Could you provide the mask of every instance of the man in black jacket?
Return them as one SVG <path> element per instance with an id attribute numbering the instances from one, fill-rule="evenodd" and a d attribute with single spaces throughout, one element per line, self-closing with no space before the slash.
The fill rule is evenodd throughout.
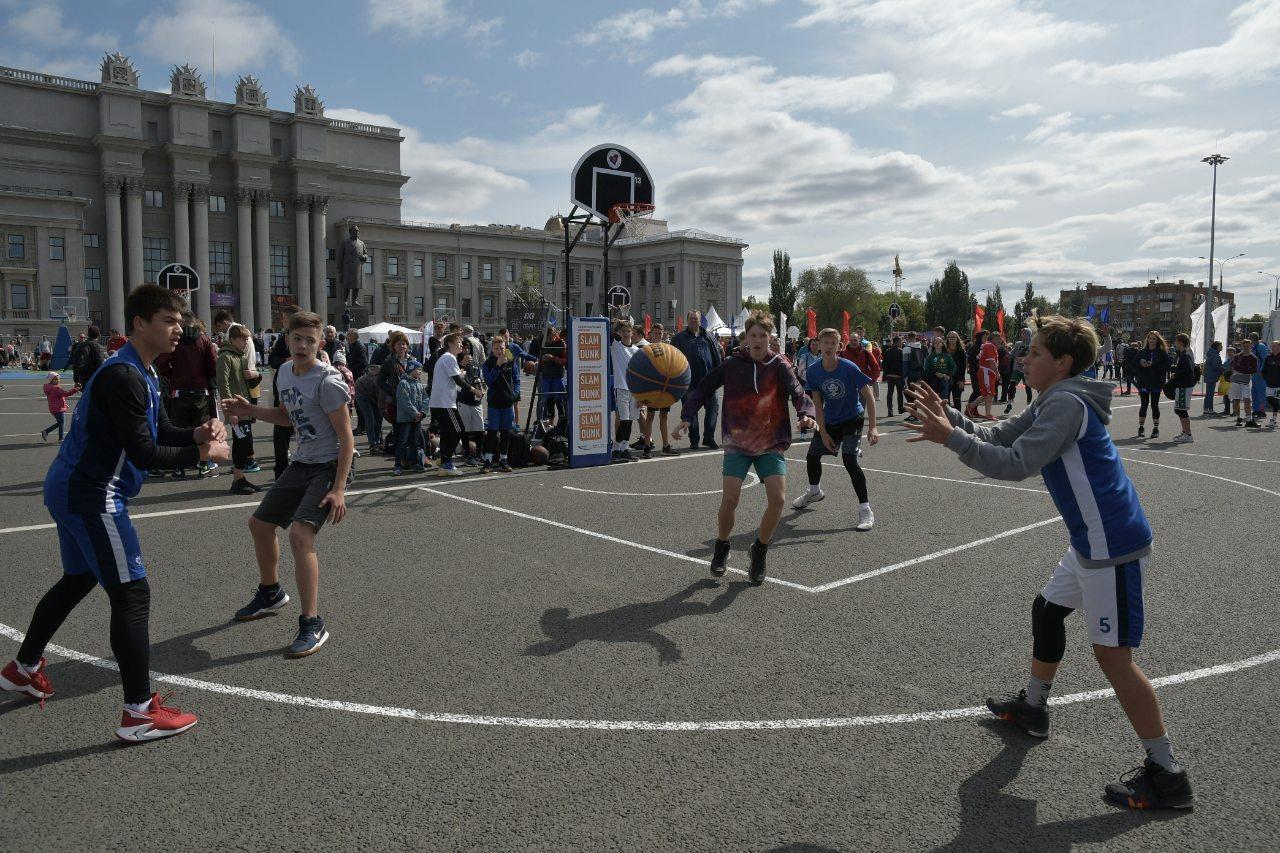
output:
<path id="1" fill-rule="evenodd" d="M 685 355 L 691 370 L 690 390 L 697 388 L 702 379 L 723 362 L 723 354 L 719 342 L 701 327 L 701 313 L 696 310 L 688 311 L 686 328 L 672 338 L 671 343 Z M 713 394 L 703 401 L 703 429 L 701 433 L 696 419 L 689 424 L 690 450 L 697 449 L 701 435 L 701 446 L 713 449 L 718 447 L 715 437 L 721 399 Z"/>
<path id="2" fill-rule="evenodd" d="M 358 333 L 355 329 L 348 329 L 346 336 L 346 351 L 347 367 L 355 378 L 363 377 L 367 371 L 369 363 L 369 355 L 367 345 L 360 341 Z M 354 431 L 354 435 L 360 435 L 365 433 L 367 429 L 363 410 L 357 406 L 358 426 Z"/>
<path id="3" fill-rule="evenodd" d="M 83 387 L 96 370 L 106 360 L 106 351 L 100 340 L 100 331 L 96 325 L 89 325 L 87 332 L 87 337 L 73 346 L 70 355 L 70 363 L 72 368 L 74 382 Z"/>

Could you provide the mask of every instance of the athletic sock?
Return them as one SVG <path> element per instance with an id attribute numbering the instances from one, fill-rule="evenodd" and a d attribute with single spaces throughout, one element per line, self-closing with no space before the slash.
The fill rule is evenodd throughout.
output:
<path id="1" fill-rule="evenodd" d="M 20 671 L 25 675 L 29 677 L 39 669 L 39 663 L 29 666 L 25 665 L 20 661 L 15 658 L 14 661 Z"/>
<path id="2" fill-rule="evenodd" d="M 1167 733 L 1156 738 L 1148 739 L 1141 739 L 1148 758 L 1166 770 L 1172 773 L 1180 772 L 1181 768 L 1173 757 L 1170 739 Z"/>
<path id="3" fill-rule="evenodd" d="M 769 544 L 761 542 L 758 536 L 755 542 L 755 547 L 762 551 L 767 551 L 768 545 Z"/>
<path id="4" fill-rule="evenodd" d="M 820 484 L 810 484 L 808 487 L 808 492 L 812 495 L 816 495 L 821 493 Z"/>
<path id="5" fill-rule="evenodd" d="M 872 505 L 868 502 L 860 502 L 859 507 L 861 509 L 870 509 Z"/>
<path id="6" fill-rule="evenodd" d="M 1032 706 L 1043 707 L 1047 706 L 1048 698 L 1052 688 L 1052 682 L 1044 680 L 1031 676 L 1027 688 L 1027 700 Z"/>
<path id="7" fill-rule="evenodd" d="M 150 711 L 151 701 L 149 698 L 147 701 L 140 703 L 133 704 L 129 703 L 124 703 L 125 710 L 141 714 Z"/>

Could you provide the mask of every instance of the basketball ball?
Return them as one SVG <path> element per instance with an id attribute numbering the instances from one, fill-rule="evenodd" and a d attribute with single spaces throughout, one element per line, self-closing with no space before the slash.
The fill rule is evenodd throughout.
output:
<path id="1" fill-rule="evenodd" d="M 690 386 L 691 372 L 687 359 L 680 350 L 669 344 L 654 344 L 640 349 L 631 359 L 627 372 L 627 387 L 639 403 L 658 409 L 668 408 L 684 396 Z"/>
<path id="2" fill-rule="evenodd" d="M 542 445 L 535 445 L 530 450 L 530 465 L 544 465 L 548 463 L 549 453 L 546 447 Z"/>
<path id="3" fill-rule="evenodd" d="M 534 375 L 537 370 L 537 363 L 532 361 L 523 361 L 523 368 L 525 375 Z"/>

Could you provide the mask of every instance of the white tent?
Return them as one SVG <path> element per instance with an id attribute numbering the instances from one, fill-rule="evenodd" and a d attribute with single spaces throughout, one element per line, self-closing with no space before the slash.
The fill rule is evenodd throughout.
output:
<path id="1" fill-rule="evenodd" d="M 1272 311 L 1266 324 L 1263 331 L 1263 341 L 1272 341 L 1280 339 L 1280 309 Z"/>
<path id="2" fill-rule="evenodd" d="M 703 316 L 703 325 L 709 333 L 713 333 L 717 332 L 722 328 L 727 328 L 723 321 L 715 310 L 714 306 L 710 306 Z"/>
<path id="3" fill-rule="evenodd" d="M 392 331 L 402 331 L 407 337 L 411 345 L 422 344 L 422 335 L 421 331 L 386 322 L 376 324 L 357 330 L 360 342 L 384 342 Z"/>

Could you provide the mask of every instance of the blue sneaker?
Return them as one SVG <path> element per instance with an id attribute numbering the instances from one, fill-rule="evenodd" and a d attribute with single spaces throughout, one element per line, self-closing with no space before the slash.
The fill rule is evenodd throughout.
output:
<path id="1" fill-rule="evenodd" d="M 291 658 L 299 658 L 314 654 L 329 638 L 329 634 L 321 617 L 317 616 L 311 617 L 299 616 L 299 629 L 297 637 L 286 651 L 285 656 Z"/>
<path id="2" fill-rule="evenodd" d="M 460 471 L 455 468 L 452 462 L 443 464 L 436 473 L 436 476 L 443 477 L 450 477 L 461 476 L 463 472 Z"/>
<path id="3" fill-rule="evenodd" d="M 261 618 L 277 611 L 290 602 L 290 596 L 278 587 L 273 595 L 268 595 L 260 585 L 250 603 L 236 612 L 234 618 L 238 621 L 249 621 Z"/>
<path id="4" fill-rule="evenodd" d="M 245 473 L 258 473 L 262 470 L 260 464 L 255 460 L 249 465 L 243 469 Z"/>
<path id="5" fill-rule="evenodd" d="M 393 469 L 392 474 L 394 476 L 398 476 L 402 475 L 402 469 L 398 466 Z"/>

